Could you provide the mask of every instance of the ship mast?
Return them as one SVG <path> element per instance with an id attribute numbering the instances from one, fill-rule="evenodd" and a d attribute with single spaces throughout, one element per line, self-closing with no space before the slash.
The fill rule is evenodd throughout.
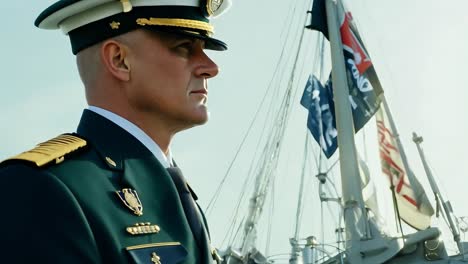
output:
<path id="1" fill-rule="evenodd" d="M 422 141 L 423 143 L 423 138 L 419 136 L 413 132 L 413 140 L 417 147 L 425 171 L 432 190 L 433 190 L 437 202 L 441 204 L 448 221 L 454 239 L 456 243 L 460 253 L 462 256 L 463 260 L 465 260 L 464 248 L 460 238 L 460 234 L 457 226 L 454 219 L 452 205 L 451 207 L 450 201 L 444 199 L 432 174 L 432 172 L 426 160 L 424 152 L 421 146 Z"/>
<path id="2" fill-rule="evenodd" d="M 348 97 L 349 93 L 344 57 L 337 12 L 337 4 L 340 1 L 326 0 L 326 11 L 331 49 L 332 65 L 332 76 L 334 99 L 335 103 L 336 123 L 338 134 L 338 140 L 342 186 L 342 194 L 344 206 L 344 218 L 346 229 L 346 246 L 349 260 L 350 263 L 357 264 L 362 263 L 362 257 L 360 253 L 360 242 L 362 238 L 367 237 L 367 216 L 364 205 L 360 182 L 360 178 L 357 155 L 354 137 L 354 127 L 351 109 Z"/>

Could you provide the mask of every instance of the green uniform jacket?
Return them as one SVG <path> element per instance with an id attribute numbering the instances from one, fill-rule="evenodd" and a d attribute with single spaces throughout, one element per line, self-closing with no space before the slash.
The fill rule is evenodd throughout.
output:
<path id="1" fill-rule="evenodd" d="M 87 146 L 66 155 L 64 160 L 58 164 L 39 166 L 24 161 L 10 160 L 1 164 L 0 171 L 2 213 L 0 217 L 0 263 L 7 263 L 142 263 L 213 263 L 207 235 L 199 247 L 192 233 L 175 186 L 167 171 L 147 148 L 131 135 L 107 119 L 89 110 L 85 110 L 78 128 L 77 134 L 87 142 Z M 115 191 L 130 188 L 137 192 L 143 208 L 143 215 L 138 216 L 124 204 Z M 127 230 L 128 227 L 135 227 L 134 231 L 143 233 L 149 222 L 153 232 L 156 224 L 161 230 L 157 233 L 131 235 Z"/>

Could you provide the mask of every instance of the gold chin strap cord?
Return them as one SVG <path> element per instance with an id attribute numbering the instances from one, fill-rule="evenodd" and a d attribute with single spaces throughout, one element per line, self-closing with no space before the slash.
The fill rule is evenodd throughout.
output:
<path id="1" fill-rule="evenodd" d="M 133 8 L 132 4 L 131 4 L 130 0 L 120 0 L 121 3 L 123 8 L 123 12 L 125 13 L 130 12 Z"/>
<path id="2" fill-rule="evenodd" d="M 206 22 L 189 19 L 171 18 L 154 18 L 138 18 L 136 21 L 137 24 L 141 26 L 166 26 L 179 27 L 193 29 L 206 31 L 208 35 L 212 35 L 214 32 L 214 27 Z"/>

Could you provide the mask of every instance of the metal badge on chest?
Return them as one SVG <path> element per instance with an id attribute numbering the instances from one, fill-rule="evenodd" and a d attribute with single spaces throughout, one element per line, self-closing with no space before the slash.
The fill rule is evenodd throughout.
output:
<path id="1" fill-rule="evenodd" d="M 128 188 L 124 188 L 123 190 L 117 191 L 116 192 L 121 200 L 127 208 L 129 208 L 134 214 L 138 216 L 142 216 L 143 214 L 143 207 L 141 202 L 136 191 L 132 189 Z"/>

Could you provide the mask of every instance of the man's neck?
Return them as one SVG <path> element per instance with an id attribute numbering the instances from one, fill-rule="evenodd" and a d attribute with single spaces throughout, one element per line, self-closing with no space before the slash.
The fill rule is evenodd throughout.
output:
<path id="1" fill-rule="evenodd" d="M 158 129 L 158 127 L 154 126 L 150 129 L 143 127 L 139 124 L 138 120 L 133 120 L 114 112 L 104 108 L 90 105 L 88 109 L 102 116 L 116 124 L 139 140 L 144 146 L 148 148 L 159 161 L 166 167 L 171 166 L 172 162 L 172 157 L 170 149 L 170 143 L 173 136 L 166 134 L 160 133 L 164 131 L 162 128 L 160 131 L 151 129 Z M 150 131 L 158 132 L 153 135 L 146 131 Z"/>

